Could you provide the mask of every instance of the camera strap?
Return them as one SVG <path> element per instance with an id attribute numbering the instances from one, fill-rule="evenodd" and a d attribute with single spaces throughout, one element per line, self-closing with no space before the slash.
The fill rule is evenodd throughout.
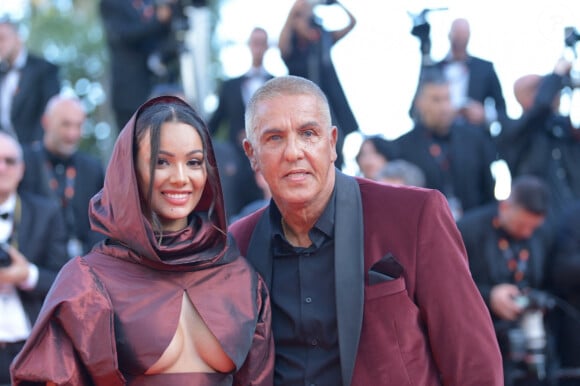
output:
<path id="1" fill-rule="evenodd" d="M 19 196 L 20 195 L 16 195 L 16 201 L 13 216 L 12 231 L 8 239 L 8 243 L 16 249 L 18 250 L 18 229 L 21 221 L 22 215 L 22 209 L 21 200 Z"/>

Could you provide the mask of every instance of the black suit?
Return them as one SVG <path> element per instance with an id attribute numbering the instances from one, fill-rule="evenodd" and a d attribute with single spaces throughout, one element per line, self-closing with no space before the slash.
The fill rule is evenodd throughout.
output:
<path id="1" fill-rule="evenodd" d="M 11 119 L 12 125 L 21 143 L 29 143 L 40 140 L 43 135 L 43 130 L 41 124 L 41 118 L 49 99 L 60 92 L 60 84 L 57 66 L 39 57 L 29 53 L 25 64 L 20 70 L 19 82 L 15 93 L 12 100 L 11 113 Z"/>
<path id="2" fill-rule="evenodd" d="M 143 1 L 144 5 L 139 7 L 129 0 L 100 0 L 100 13 L 105 29 L 110 56 L 111 80 L 111 99 L 119 130 L 125 125 L 140 105 L 146 101 L 152 91 L 155 79 L 147 64 L 149 56 L 156 51 L 169 34 L 169 25 L 160 23 L 154 15 L 147 14 L 152 10 L 152 1 L 147 0 Z"/>
<path id="3" fill-rule="evenodd" d="M 245 127 L 244 117 L 246 105 L 243 94 L 244 82 L 248 79 L 247 74 L 239 77 L 234 78 L 224 81 L 220 89 L 218 106 L 212 115 L 208 123 L 211 135 L 214 135 L 219 130 L 220 126 L 224 121 L 228 121 L 227 139 L 234 144 L 239 145 L 240 135 L 244 133 Z M 264 81 L 270 80 L 273 76 L 264 72 L 263 77 Z"/>
<path id="4" fill-rule="evenodd" d="M 448 197 L 454 196 L 460 200 L 463 211 L 491 202 L 495 201 L 494 190 L 494 180 L 489 167 L 495 158 L 495 149 L 490 139 L 480 130 L 473 127 L 454 124 L 451 128 L 448 136 L 438 138 L 430 133 L 422 124 L 418 124 L 414 129 L 395 140 L 394 147 L 397 157 L 408 161 L 416 165 L 424 172 L 426 180 L 425 187 L 439 190 Z M 447 152 L 443 151 L 442 157 L 435 157 L 432 153 L 434 144 L 439 143 L 441 148 L 447 147 Z"/>
<path id="5" fill-rule="evenodd" d="M 244 119 L 246 104 L 244 97 L 244 83 L 249 79 L 246 75 L 223 81 L 219 96 L 219 103 L 208 123 L 210 133 L 215 136 L 224 120 L 228 122 L 227 133 L 227 141 L 214 141 L 216 157 L 220 171 L 220 176 L 223 190 L 227 216 L 231 217 L 239 213 L 242 208 L 253 201 L 263 198 L 263 194 L 255 182 L 254 173 L 241 145 L 240 138 L 245 137 L 245 123 Z M 262 75 L 264 82 L 272 78 L 270 74 L 263 72 Z"/>
<path id="6" fill-rule="evenodd" d="M 471 56 L 468 56 L 465 62 L 467 68 L 468 74 L 467 98 L 478 102 L 484 105 L 486 98 L 491 98 L 494 102 L 497 115 L 497 120 L 503 124 L 507 119 L 506 105 L 500 82 L 492 62 Z M 428 67 L 434 67 L 443 72 L 444 67 L 450 62 L 446 59 Z M 415 108 L 412 104 L 409 115 L 414 116 Z M 423 71 L 427 68 L 420 69 Z M 416 95 L 413 99 L 415 101 Z"/>
<path id="7" fill-rule="evenodd" d="M 17 289 L 22 305 L 31 325 L 35 322 L 45 297 L 61 267 L 68 261 L 66 250 L 66 232 L 64 222 L 57 204 L 46 198 L 28 193 L 19 194 L 21 206 L 21 217 L 15 216 L 15 224 L 17 231 L 17 247 L 27 260 L 38 267 L 39 275 L 36 286 L 31 290 L 25 290 Z M 7 380 L 9 363 L 17 353 L 10 346 L 1 348 L 0 373 L 0 379 Z"/>
<path id="8" fill-rule="evenodd" d="M 465 62 L 469 75 L 467 97 L 483 104 L 487 98 L 491 98 L 495 103 L 495 107 L 498 117 L 498 121 L 503 122 L 507 118 L 505 98 L 504 99 L 500 82 L 492 62 L 469 55 Z M 445 59 L 437 64 L 443 69 L 448 62 Z"/>
<path id="9" fill-rule="evenodd" d="M 74 195 L 67 207 L 62 210 L 67 226 L 69 237 L 77 237 L 83 244 L 83 253 L 88 252 L 95 243 L 103 239 L 103 235 L 90 230 L 88 211 L 89 200 L 102 188 L 104 179 L 104 169 L 99 159 L 77 151 L 71 158 L 69 162 L 76 170 L 76 177 L 74 181 Z M 26 167 L 24 176 L 19 187 L 20 191 L 29 191 L 53 199 L 60 204 L 61 200 L 50 187 L 49 181 L 55 175 L 51 167 L 55 164 L 50 163 L 46 150 L 39 142 L 31 146 L 24 147 L 24 159 Z"/>
<path id="10" fill-rule="evenodd" d="M 576 312 L 580 312 L 580 268 L 580 200 L 576 200 L 574 204 L 566 208 L 566 213 L 559 229 L 557 241 L 554 245 L 552 270 L 552 280 L 555 292 L 569 304 Z M 565 368 L 573 368 L 580 369 L 580 332 L 578 318 L 567 308 L 565 312 L 560 312 L 557 331 L 557 346 L 561 361 L 561 366 Z M 561 381 L 561 386 L 580 386 L 580 377 L 573 380 Z"/>

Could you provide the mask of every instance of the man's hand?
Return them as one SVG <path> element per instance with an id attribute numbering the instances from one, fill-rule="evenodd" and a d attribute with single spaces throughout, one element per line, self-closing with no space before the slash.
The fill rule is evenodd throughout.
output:
<path id="1" fill-rule="evenodd" d="M 6 267 L 0 269 L 0 283 L 7 284 L 18 285 L 26 281 L 28 277 L 29 273 L 29 263 L 25 256 L 20 253 L 17 249 L 10 245 L 8 252 L 12 260 L 12 264 Z"/>
<path id="2" fill-rule="evenodd" d="M 517 296 L 521 295 L 520 290 L 515 285 L 509 284 L 500 284 L 493 287 L 490 294 L 490 307 L 492 312 L 501 319 L 513 321 L 516 320 L 523 310 L 521 306 L 515 300 Z"/>
<path id="3" fill-rule="evenodd" d="M 470 124 L 479 125 L 484 124 L 486 119 L 484 106 L 480 103 L 474 100 L 470 100 L 459 110 L 459 114 L 465 117 Z"/>

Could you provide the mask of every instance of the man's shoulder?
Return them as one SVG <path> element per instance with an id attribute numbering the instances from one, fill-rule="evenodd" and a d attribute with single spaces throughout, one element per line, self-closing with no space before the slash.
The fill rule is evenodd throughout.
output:
<path id="1" fill-rule="evenodd" d="M 376 204 L 376 206 L 383 208 L 402 205 L 402 203 L 423 201 L 432 195 L 437 195 L 439 192 L 435 190 L 415 186 L 397 185 L 390 184 L 359 177 L 355 177 L 359 185 L 363 204 Z"/>
<path id="2" fill-rule="evenodd" d="M 255 228 L 259 220 L 268 207 L 268 205 L 238 220 L 231 224 L 228 228 L 229 233 L 233 236 L 240 250 L 244 255 Z"/>
<path id="3" fill-rule="evenodd" d="M 466 227 L 478 224 L 489 223 L 491 226 L 491 220 L 497 213 L 498 203 L 494 202 L 492 203 L 473 208 L 465 212 L 462 217 L 458 221 L 458 227 Z"/>
<path id="4" fill-rule="evenodd" d="M 100 159 L 94 155 L 83 151 L 77 151 L 75 154 L 75 164 L 80 168 L 94 170 L 103 170 L 104 167 Z"/>
<path id="5" fill-rule="evenodd" d="M 53 213 L 57 213 L 61 210 L 58 204 L 55 200 L 33 192 L 27 191 L 19 191 L 18 194 L 22 204 L 23 208 L 26 208 L 32 212 L 38 212 L 44 217 L 48 217 Z"/>
<path id="6" fill-rule="evenodd" d="M 29 53 L 26 60 L 25 67 L 28 66 L 30 67 L 41 68 L 51 71 L 57 71 L 59 67 L 55 64 L 47 60 L 42 57 L 32 53 Z"/>
<path id="7" fill-rule="evenodd" d="M 481 68 L 492 68 L 494 63 L 490 61 L 479 57 L 473 56 L 469 56 L 469 65 L 474 66 Z"/>

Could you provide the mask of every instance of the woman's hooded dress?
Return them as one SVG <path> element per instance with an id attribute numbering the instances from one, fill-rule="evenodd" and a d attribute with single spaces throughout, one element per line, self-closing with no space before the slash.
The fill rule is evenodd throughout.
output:
<path id="1" fill-rule="evenodd" d="M 161 97 L 149 101 L 139 109 L 119 135 L 108 166 L 103 189 L 91 201 L 89 210 L 92 228 L 106 235 L 108 239 L 94 247 L 88 255 L 72 259 L 62 269 L 48 294 L 39 317 L 27 342 L 11 368 L 14 385 L 44 384 L 47 380 L 60 385 L 194 385 L 198 386 L 235 385 L 271 385 L 274 364 L 273 343 L 270 326 L 271 314 L 266 287 L 259 276 L 239 253 L 226 233 L 227 226 L 220 181 L 215 197 L 207 182 L 199 204 L 190 219 L 190 225 L 184 230 L 164 235 L 160 246 L 149 221 L 143 216 L 133 158 L 135 120 L 147 104 L 178 100 L 172 97 Z M 184 293 L 236 367 L 231 373 L 178 373 L 150 375 L 144 374 L 162 355 L 176 333 Z M 209 145 L 205 155 L 218 178 L 213 148 Z M 212 200 L 216 202 L 213 212 L 208 214 Z"/>

